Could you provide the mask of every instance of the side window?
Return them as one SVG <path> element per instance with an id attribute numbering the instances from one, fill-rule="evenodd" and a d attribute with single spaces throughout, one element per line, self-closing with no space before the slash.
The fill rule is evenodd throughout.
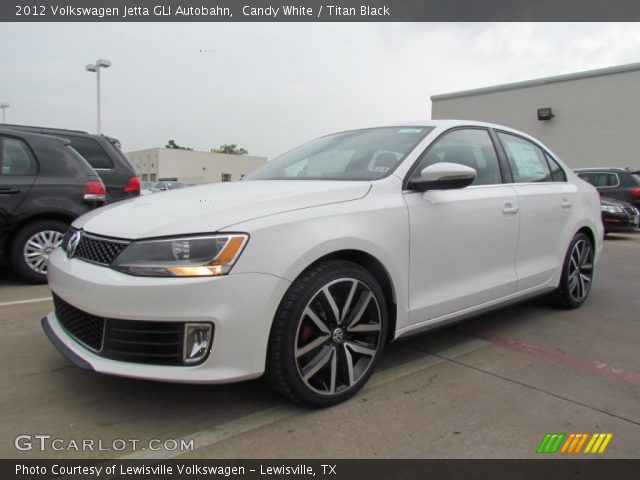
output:
<path id="1" fill-rule="evenodd" d="M 595 186 L 594 180 L 592 175 L 588 173 L 578 173 L 579 178 L 589 183 L 594 186 Z"/>
<path id="2" fill-rule="evenodd" d="M 543 182 L 548 182 L 552 179 L 550 170 L 542 150 L 534 144 L 522 138 L 509 134 L 498 132 L 498 135 L 502 143 L 516 183 Z"/>
<path id="3" fill-rule="evenodd" d="M 414 174 L 417 177 L 423 169 L 436 163 L 443 162 L 457 163 L 476 169 L 476 177 L 471 185 L 488 185 L 502 183 L 502 177 L 496 152 L 488 132 L 482 129 L 459 129 L 446 134 L 433 143 L 422 157 Z"/>
<path id="4" fill-rule="evenodd" d="M 579 172 L 579 177 L 586 181 L 590 183 L 597 188 L 615 187 L 619 185 L 619 180 L 616 174 L 612 173 L 602 172 Z"/>
<path id="5" fill-rule="evenodd" d="M 113 169 L 113 163 L 99 143 L 94 140 L 89 138 L 71 137 L 71 146 L 84 157 L 93 168 L 102 169 Z"/>
<path id="6" fill-rule="evenodd" d="M 567 178 L 565 173 L 561 166 L 557 163 L 558 162 L 545 152 L 544 154 L 546 158 L 551 171 L 551 177 L 554 182 L 566 182 Z"/>
<path id="7" fill-rule="evenodd" d="M 6 137 L 0 138 L 2 148 L 1 156 L 2 166 L 1 175 L 27 175 L 31 176 L 37 174 L 37 165 L 36 161 L 28 147 L 23 141 L 17 139 Z"/>

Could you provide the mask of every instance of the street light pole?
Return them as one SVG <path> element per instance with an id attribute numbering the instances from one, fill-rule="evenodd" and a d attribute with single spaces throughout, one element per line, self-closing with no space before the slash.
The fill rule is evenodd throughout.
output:
<path id="1" fill-rule="evenodd" d="M 0 103 L 0 109 L 2 109 L 2 123 L 6 123 L 6 109 L 10 107 L 10 104 L 5 102 L 1 102 L 3 103 Z"/>
<path id="2" fill-rule="evenodd" d="M 97 74 L 97 133 L 100 134 L 101 132 L 101 100 L 100 77 L 100 68 L 107 68 L 111 66 L 111 61 L 103 59 L 98 59 L 95 64 L 90 64 L 85 67 L 86 71 L 93 72 Z"/>
<path id="3" fill-rule="evenodd" d="M 100 134 L 101 132 L 101 101 L 100 78 L 100 68 L 98 68 L 96 72 L 97 84 L 97 133 Z"/>

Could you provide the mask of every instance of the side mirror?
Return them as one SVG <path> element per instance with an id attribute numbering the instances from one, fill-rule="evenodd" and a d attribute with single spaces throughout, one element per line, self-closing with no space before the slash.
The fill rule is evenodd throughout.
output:
<path id="1" fill-rule="evenodd" d="M 411 180 L 410 185 L 411 188 L 419 191 L 453 189 L 458 189 L 465 188 L 473 182 L 476 176 L 476 170 L 467 166 L 455 163 L 443 162 L 438 162 L 423 169 L 420 174 L 420 178 Z"/>

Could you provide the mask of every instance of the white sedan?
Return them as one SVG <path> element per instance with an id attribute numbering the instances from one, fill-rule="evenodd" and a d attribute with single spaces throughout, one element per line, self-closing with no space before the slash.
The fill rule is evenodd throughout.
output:
<path id="1" fill-rule="evenodd" d="M 77 365 L 102 373 L 163 381 L 201 383 L 233 382 L 265 376 L 271 385 L 290 399 L 317 406 L 333 405 L 354 395 L 369 378 L 387 342 L 537 295 L 550 294 L 561 307 L 578 308 L 588 296 L 603 237 L 598 194 L 538 141 L 511 128 L 469 121 L 430 121 L 349 131 L 318 138 L 271 161 L 239 182 L 213 184 L 144 197 L 103 207 L 76 219 L 61 248 L 50 256 L 48 274 L 56 308 L 42 321 L 45 331 L 56 347 Z"/>

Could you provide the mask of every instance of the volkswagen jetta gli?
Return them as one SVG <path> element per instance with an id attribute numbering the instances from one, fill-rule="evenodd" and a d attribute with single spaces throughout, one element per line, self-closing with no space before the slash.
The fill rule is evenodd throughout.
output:
<path id="1" fill-rule="evenodd" d="M 578 308 L 589 294 L 603 235 L 598 194 L 592 186 L 577 178 L 549 149 L 531 137 L 505 127 L 464 121 L 432 121 L 423 123 L 348 131 L 319 138 L 272 160 L 240 182 L 193 187 L 107 206 L 76 219 L 61 248 L 49 257 L 49 280 L 56 308 L 42 321 L 45 331 L 56 347 L 78 365 L 101 373 L 172 382 L 218 383 L 265 377 L 281 393 L 296 401 L 323 407 L 340 402 L 355 394 L 369 378 L 387 342 L 515 301 L 550 293 L 563 308 Z"/>

